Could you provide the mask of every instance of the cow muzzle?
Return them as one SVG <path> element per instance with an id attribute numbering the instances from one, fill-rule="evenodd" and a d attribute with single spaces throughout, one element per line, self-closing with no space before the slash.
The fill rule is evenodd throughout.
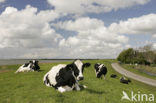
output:
<path id="1" fill-rule="evenodd" d="M 79 81 L 84 79 L 84 77 L 78 77 L 78 79 Z"/>

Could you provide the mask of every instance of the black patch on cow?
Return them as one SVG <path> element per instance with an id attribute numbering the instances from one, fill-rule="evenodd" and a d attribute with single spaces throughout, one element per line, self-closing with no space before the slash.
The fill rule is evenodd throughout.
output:
<path id="1" fill-rule="evenodd" d="M 27 67 L 29 64 L 30 63 L 25 63 L 23 67 Z"/>
<path id="2" fill-rule="evenodd" d="M 68 85 L 70 87 L 74 86 L 72 85 L 76 83 L 75 76 L 74 78 L 72 71 L 73 73 L 73 69 L 77 70 L 75 69 L 73 64 L 70 64 L 68 65 L 64 68 L 60 69 L 60 70 L 56 77 L 55 77 L 57 84 L 53 87 L 57 88 L 61 86 L 65 86 Z"/>

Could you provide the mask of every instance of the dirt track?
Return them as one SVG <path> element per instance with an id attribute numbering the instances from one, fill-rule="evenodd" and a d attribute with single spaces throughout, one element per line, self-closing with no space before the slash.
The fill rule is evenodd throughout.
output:
<path id="1" fill-rule="evenodd" d="M 133 79 L 144 83 L 149 85 L 154 86 L 156 87 L 156 80 L 151 79 L 138 75 L 128 71 L 120 66 L 118 63 L 113 63 L 111 64 L 115 71 L 119 72 L 120 74 L 125 75 L 125 76 Z"/>

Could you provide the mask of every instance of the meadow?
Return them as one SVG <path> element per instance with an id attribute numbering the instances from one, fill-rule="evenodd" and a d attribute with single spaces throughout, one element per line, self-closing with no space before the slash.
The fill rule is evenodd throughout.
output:
<path id="1" fill-rule="evenodd" d="M 145 84 L 138 82 L 134 80 L 130 80 L 133 81 L 128 85 L 120 83 L 119 79 L 122 75 L 119 74 L 112 69 L 111 64 L 112 63 L 116 61 L 114 60 L 85 60 L 82 62 L 90 62 L 91 64 L 90 68 L 85 68 L 84 73 L 84 80 L 80 82 L 80 84 L 84 84 L 88 87 L 87 89 L 83 89 L 80 91 L 74 91 L 62 93 L 60 93 L 53 88 L 46 87 L 43 83 L 43 78 L 44 74 L 50 70 L 52 66 L 62 63 L 68 64 L 66 63 L 71 63 L 72 62 L 43 63 L 39 64 L 42 71 L 38 72 L 29 72 L 14 74 L 14 73 L 20 65 L 6 65 L 0 66 L 0 103 L 132 103 L 131 101 L 125 100 L 121 101 L 122 94 L 122 90 L 130 94 L 132 90 L 133 92 L 138 93 L 139 90 L 140 92 L 141 93 L 152 94 L 156 95 L 156 87 L 149 86 Z M 105 81 L 104 79 L 97 79 L 95 76 L 94 68 L 94 64 L 98 62 L 103 63 L 107 66 L 108 70 Z M 114 74 L 117 74 L 118 78 L 110 78 L 110 75 L 114 73 Z"/>

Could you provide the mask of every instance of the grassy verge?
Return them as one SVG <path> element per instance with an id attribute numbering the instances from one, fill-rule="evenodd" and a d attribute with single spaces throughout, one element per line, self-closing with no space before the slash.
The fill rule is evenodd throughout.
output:
<path id="1" fill-rule="evenodd" d="M 146 78 L 156 79 L 156 76 L 147 74 L 146 72 L 151 73 L 152 73 L 156 74 L 156 67 L 145 66 L 143 65 L 139 65 L 135 66 L 137 65 L 122 64 L 120 65 L 127 70 L 142 76 L 148 77 Z"/>
<path id="2" fill-rule="evenodd" d="M 136 81 L 132 80 L 132 83 L 128 84 L 129 85 L 123 84 L 122 85 L 119 81 L 119 77 L 120 79 L 121 75 L 117 73 L 112 69 L 111 64 L 111 63 L 115 61 L 111 60 L 89 60 L 83 62 L 89 62 L 92 64 L 91 67 L 85 69 L 84 72 L 84 80 L 79 83 L 87 86 L 89 88 L 78 91 L 73 91 L 64 93 L 60 93 L 53 88 L 49 88 L 44 85 L 42 80 L 45 73 L 49 71 L 51 67 L 61 63 L 50 63 L 40 64 L 41 70 L 43 71 L 39 72 L 30 72 L 24 73 L 14 74 L 15 70 L 20 66 L 18 65 L 4 66 L 0 66 L 0 71 L 1 69 L 5 69 L 9 71 L 5 72 L 1 72 L 0 75 L 0 103 L 132 103 L 131 101 L 125 100 L 121 101 L 122 93 L 122 91 L 126 91 L 129 95 L 132 90 L 134 93 L 138 93 L 139 90 L 140 92 L 141 93 L 152 94 L 156 95 L 156 87 L 152 87 Z M 97 79 L 95 76 L 94 68 L 94 64 L 98 62 L 103 63 L 107 66 L 108 70 L 108 74 L 106 76 L 106 80 L 102 79 Z M 112 78 L 110 78 L 110 76 L 113 72 L 119 76 L 116 79 Z M 70 63 L 68 62 L 63 62 L 66 63 Z"/>

